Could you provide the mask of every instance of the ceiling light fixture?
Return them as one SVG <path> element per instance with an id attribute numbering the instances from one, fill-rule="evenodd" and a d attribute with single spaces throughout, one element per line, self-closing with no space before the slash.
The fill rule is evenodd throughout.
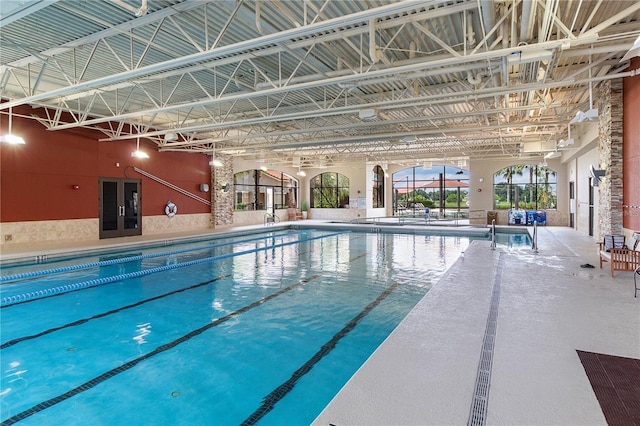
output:
<path id="1" fill-rule="evenodd" d="M 214 144 L 212 152 L 212 158 L 208 165 L 210 165 L 214 167 L 222 167 L 223 165 L 223 163 L 219 160 L 216 157 L 215 148 L 215 144 Z"/>
<path id="2" fill-rule="evenodd" d="M 632 59 L 634 57 L 640 56 L 640 36 L 638 36 L 630 50 L 623 57 L 620 62 L 624 62 L 624 61 Z"/>
<path id="3" fill-rule="evenodd" d="M 145 159 L 145 158 L 149 158 L 149 155 L 146 153 L 140 150 L 140 139 L 138 136 L 136 146 L 136 150 L 131 153 L 132 158 L 133 157 Z"/>
<path id="4" fill-rule="evenodd" d="M 550 159 L 560 158 L 562 154 L 560 152 L 556 151 L 552 151 L 548 153 L 544 156 L 544 158 L 545 160 Z"/>
<path id="5" fill-rule="evenodd" d="M 568 140 L 561 139 L 558 143 L 558 147 L 564 148 L 567 147 L 573 146 L 575 142 L 574 139 L 570 138 L 566 139 Z"/>
<path id="6" fill-rule="evenodd" d="M 169 132 L 165 134 L 164 139 L 165 142 L 170 142 L 175 141 L 178 139 L 178 135 L 177 134 L 172 132 Z"/>
<path id="7" fill-rule="evenodd" d="M 223 165 L 223 164 L 220 160 L 216 158 L 215 153 L 214 151 L 212 154 L 212 160 L 208 164 L 214 167 L 222 167 Z"/>
<path id="8" fill-rule="evenodd" d="M 371 120 L 377 118 L 377 110 L 373 108 L 369 108 L 371 109 L 363 109 L 359 111 L 359 118 L 363 120 Z"/>
<path id="9" fill-rule="evenodd" d="M 578 111 L 575 117 L 571 120 L 569 124 L 587 122 L 594 121 L 598 119 L 598 109 L 593 107 L 593 99 L 592 80 L 591 82 L 592 74 L 592 70 L 593 69 L 589 68 L 589 108 L 586 112 Z M 589 63 L 591 66 L 591 53 L 589 56 Z"/>
<path id="10" fill-rule="evenodd" d="M 305 177 L 306 175 L 306 174 L 303 170 L 302 171 L 300 166 L 298 166 L 298 170 L 299 169 L 297 173 L 296 172 L 297 176 Z"/>
<path id="11" fill-rule="evenodd" d="M 25 144 L 24 138 L 12 134 L 12 107 L 9 107 L 8 128 L 8 133 L 0 136 L 0 143 L 17 144 Z"/>
<path id="12" fill-rule="evenodd" d="M 569 124 L 581 123 L 586 122 L 595 121 L 598 117 L 598 109 L 591 108 L 585 112 L 579 111 L 577 112 L 575 117 L 571 120 Z"/>

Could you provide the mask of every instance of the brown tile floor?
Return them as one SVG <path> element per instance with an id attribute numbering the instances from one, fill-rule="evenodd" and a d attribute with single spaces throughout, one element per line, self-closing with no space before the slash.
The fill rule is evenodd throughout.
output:
<path id="1" fill-rule="evenodd" d="M 640 425 L 640 359 L 629 358 L 589 352 L 577 351 L 579 357 L 583 366 L 609 426 Z"/>

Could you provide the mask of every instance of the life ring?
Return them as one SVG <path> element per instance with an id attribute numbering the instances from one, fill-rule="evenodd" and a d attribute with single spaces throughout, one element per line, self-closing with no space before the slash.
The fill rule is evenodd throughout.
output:
<path id="1" fill-rule="evenodd" d="M 177 213 L 177 207 L 173 202 L 169 201 L 166 206 L 165 208 L 165 212 L 166 216 L 170 218 L 176 215 Z"/>

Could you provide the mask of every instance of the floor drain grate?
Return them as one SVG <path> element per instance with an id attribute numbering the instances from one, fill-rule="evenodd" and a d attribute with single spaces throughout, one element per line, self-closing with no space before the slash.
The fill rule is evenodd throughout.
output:
<path id="1" fill-rule="evenodd" d="M 490 383 L 493 355 L 497 323 L 497 319 L 503 270 L 503 252 L 499 253 L 491 299 L 490 311 L 487 320 L 481 353 L 475 385 L 474 395 L 468 421 L 468 426 L 474 426 L 485 425 Z"/>

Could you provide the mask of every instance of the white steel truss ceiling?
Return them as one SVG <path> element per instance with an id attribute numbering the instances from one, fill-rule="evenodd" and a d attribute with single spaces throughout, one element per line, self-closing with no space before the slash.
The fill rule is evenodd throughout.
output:
<path id="1" fill-rule="evenodd" d="M 38 120 L 51 131 L 80 127 L 101 129 L 105 140 L 130 140 L 138 136 L 154 141 L 160 151 L 214 152 L 304 166 L 338 164 L 354 160 L 393 162 L 462 158 L 526 158 L 525 142 L 552 143 L 566 136 L 568 123 L 578 112 L 593 108 L 592 86 L 604 80 L 630 75 L 627 61 L 620 61 L 640 35 L 640 2 L 633 0 L 252 0 L 97 0 L 3 1 L 0 11 L 0 109 L 5 114 L 10 107 L 25 104 L 45 108 Z"/>

